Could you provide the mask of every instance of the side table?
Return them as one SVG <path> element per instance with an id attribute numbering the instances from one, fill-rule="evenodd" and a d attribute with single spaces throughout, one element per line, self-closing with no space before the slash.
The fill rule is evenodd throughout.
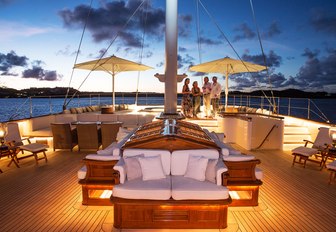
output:
<path id="1" fill-rule="evenodd" d="M 321 171 L 325 166 L 326 168 L 326 163 L 329 158 L 331 158 L 335 159 L 336 157 L 336 148 L 334 147 L 330 148 L 328 148 L 324 151 L 321 152 L 322 156 L 321 167 Z"/>
<path id="2" fill-rule="evenodd" d="M 7 145 L 1 145 L 0 148 L 0 157 L 2 157 L 9 156 L 11 160 L 10 161 L 8 165 L 6 166 L 8 167 L 10 166 L 12 162 L 19 168 L 18 162 L 16 158 L 15 147 L 14 147 Z M 4 172 L 1 169 L 0 168 L 0 173 Z"/>

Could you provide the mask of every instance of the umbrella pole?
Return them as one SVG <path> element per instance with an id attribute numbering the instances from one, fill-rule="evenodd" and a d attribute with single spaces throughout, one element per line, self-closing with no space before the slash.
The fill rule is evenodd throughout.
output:
<path id="1" fill-rule="evenodd" d="M 113 71 L 112 76 L 112 101 L 113 99 L 112 104 L 114 108 L 115 106 L 115 87 L 114 89 L 115 85 L 115 75 Z"/>
<path id="2" fill-rule="evenodd" d="M 227 108 L 228 104 L 228 71 L 226 71 L 225 82 L 226 80 L 225 86 L 226 84 L 225 89 L 225 110 Z"/>

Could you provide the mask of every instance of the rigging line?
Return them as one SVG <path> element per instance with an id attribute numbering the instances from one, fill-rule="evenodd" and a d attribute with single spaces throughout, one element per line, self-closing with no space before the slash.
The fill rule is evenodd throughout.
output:
<path id="1" fill-rule="evenodd" d="M 83 39 L 87 25 L 88 20 L 91 13 L 93 0 L 91 0 L 90 5 L 89 11 L 86 18 L 85 25 L 84 25 L 80 40 L 80 42 L 77 50 L 76 55 L 74 62 L 74 66 L 77 62 L 77 61 L 79 54 Z M 66 100 L 69 94 L 69 91 L 71 84 L 74 73 L 74 69 L 72 69 L 72 70 L 68 87 L 64 100 L 63 107 L 63 109 L 66 109 L 67 103 L 66 105 Z"/>
<path id="2" fill-rule="evenodd" d="M 203 1 L 199 0 L 200 3 L 203 8 L 208 15 L 210 19 L 211 19 L 216 26 L 217 28 L 228 43 L 236 55 L 248 71 L 249 72 L 250 72 L 248 68 L 236 50 L 223 31 L 207 9 L 206 8 L 202 2 Z M 269 104 L 273 105 L 272 103 L 267 96 L 263 90 L 261 90 L 263 94 L 266 98 L 268 100 Z M 256 79 L 257 83 L 259 83 L 258 80 L 257 81 Z M 253 77 L 251 74 L 251 73 L 249 74 Z"/>
<path id="3" fill-rule="evenodd" d="M 66 106 L 69 104 L 74 97 L 79 91 L 79 90 L 94 70 L 95 71 L 99 66 L 99 62 L 105 55 L 115 41 L 119 36 L 120 32 L 124 30 L 131 20 L 141 7 L 144 3 L 147 0 L 143 0 L 139 5 L 137 8 L 129 18 L 125 24 L 123 26 L 117 33 L 113 39 L 111 41 L 109 45 L 101 55 L 99 59 L 97 61 L 95 65 L 91 71 L 90 69 L 90 71 L 84 79 L 83 81 L 67 103 Z M 102 65 L 106 63 L 109 59 L 107 59 Z"/>
<path id="4" fill-rule="evenodd" d="M 146 26 L 148 14 L 148 4 L 149 6 L 148 0 L 146 0 L 147 4 L 145 5 L 146 9 L 145 10 L 145 14 L 143 26 L 144 26 L 142 40 L 141 49 L 139 55 L 139 63 L 142 64 L 142 60 L 143 56 L 144 45 L 146 30 Z M 139 87 L 140 75 L 140 71 L 138 71 L 137 82 L 136 94 L 135 103 L 137 106 L 138 102 L 138 95 Z"/>
<path id="5" fill-rule="evenodd" d="M 269 80 L 270 89 L 272 97 L 273 103 L 273 107 L 276 107 L 276 103 L 275 102 L 273 90 L 270 76 L 268 66 L 267 68 L 266 58 L 263 46 L 261 39 L 260 32 L 256 19 L 255 12 L 252 0 L 250 0 L 250 4 L 253 17 L 253 18 L 257 32 L 258 36 L 259 44 L 262 52 L 264 64 L 266 66 L 266 70 L 267 76 Z M 274 110 L 276 110 L 275 108 Z"/>

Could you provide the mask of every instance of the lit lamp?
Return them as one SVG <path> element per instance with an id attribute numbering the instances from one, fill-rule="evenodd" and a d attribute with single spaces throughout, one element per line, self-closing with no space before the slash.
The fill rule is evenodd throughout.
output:
<path id="1" fill-rule="evenodd" d="M 336 141 L 336 130 L 332 130 L 331 133 L 332 138 L 333 142 L 333 146 L 335 147 Z"/>
<path id="2" fill-rule="evenodd" d="M 0 129 L 0 141 L 2 147 L 4 143 L 4 140 L 6 132 L 3 126 L 1 124 Z"/>

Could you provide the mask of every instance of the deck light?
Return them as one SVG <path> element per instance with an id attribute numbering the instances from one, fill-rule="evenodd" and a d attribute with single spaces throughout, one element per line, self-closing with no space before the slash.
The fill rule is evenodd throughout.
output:
<path id="1" fill-rule="evenodd" d="M 2 147 L 4 143 L 4 137 L 5 139 L 6 132 L 5 128 L 3 124 L 0 124 L 0 142 Z"/>

